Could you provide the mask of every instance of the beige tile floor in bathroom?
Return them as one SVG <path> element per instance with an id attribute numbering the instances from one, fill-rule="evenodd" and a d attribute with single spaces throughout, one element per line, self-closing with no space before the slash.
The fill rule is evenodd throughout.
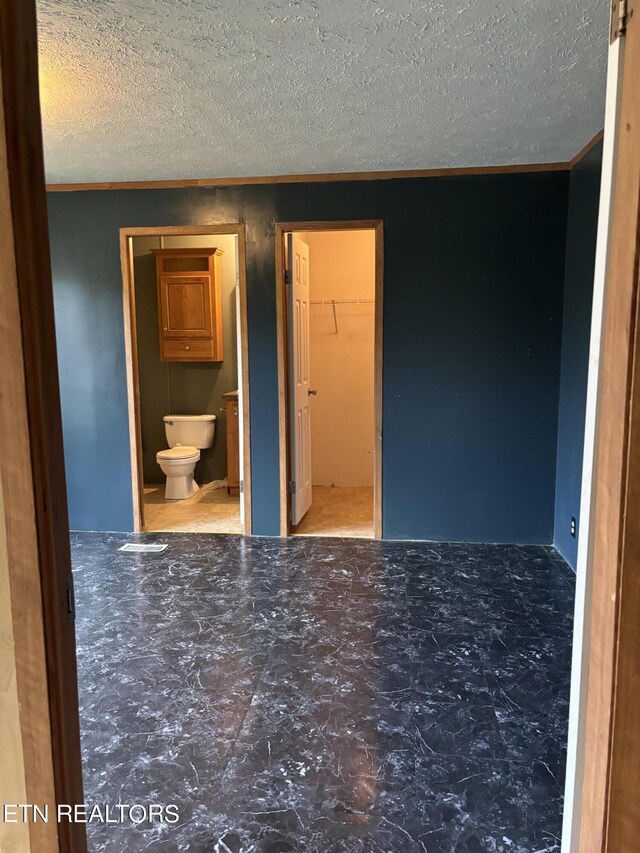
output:
<path id="1" fill-rule="evenodd" d="M 182 501 L 166 501 L 164 497 L 164 484 L 145 484 L 144 505 L 145 522 L 144 529 L 151 532 L 180 532 L 225 533 L 240 534 L 244 532 L 240 522 L 238 498 L 227 495 L 226 489 L 211 489 L 203 488 L 192 498 Z M 345 487 L 313 486 L 313 499 L 312 506 L 299 525 L 292 530 L 293 535 L 333 536 L 363 538 L 373 538 L 373 489 L 369 487 Z"/>
<path id="2" fill-rule="evenodd" d="M 166 532 L 223 533 L 240 534 L 245 533 L 240 521 L 239 500 L 238 496 L 229 496 L 225 488 L 209 489 L 203 486 L 195 496 L 186 500 L 168 501 L 164 499 L 164 484 L 149 484 L 144 487 L 144 531 Z"/>
<path id="3" fill-rule="evenodd" d="M 297 535 L 336 536 L 364 538 L 373 538 L 373 487 L 334 487 L 313 485 L 312 506 L 302 520 L 292 532 Z"/>

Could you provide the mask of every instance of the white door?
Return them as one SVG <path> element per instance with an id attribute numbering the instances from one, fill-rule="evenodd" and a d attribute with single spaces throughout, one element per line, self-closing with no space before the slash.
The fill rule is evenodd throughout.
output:
<path id="1" fill-rule="evenodd" d="M 309 259 L 309 246 L 294 233 L 288 236 L 287 289 L 289 362 L 290 454 L 291 523 L 295 525 L 299 523 L 312 504 L 311 456 L 310 391 Z"/>

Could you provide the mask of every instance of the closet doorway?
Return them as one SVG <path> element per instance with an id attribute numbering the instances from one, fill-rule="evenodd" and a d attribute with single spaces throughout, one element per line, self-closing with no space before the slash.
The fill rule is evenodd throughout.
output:
<path id="1" fill-rule="evenodd" d="M 276 232 L 276 274 L 279 331 L 278 340 L 280 439 L 281 535 L 307 535 L 376 538 L 381 537 L 381 400 L 382 328 L 382 222 L 377 221 L 279 223 Z"/>

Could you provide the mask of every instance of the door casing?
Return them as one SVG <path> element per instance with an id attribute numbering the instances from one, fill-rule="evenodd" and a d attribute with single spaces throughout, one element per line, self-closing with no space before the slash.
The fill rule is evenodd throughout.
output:
<path id="1" fill-rule="evenodd" d="M 617 33 L 619 4 L 614 0 L 604 143 L 603 194 L 601 200 L 596 266 L 581 513 L 582 527 L 578 543 L 577 589 L 565 821 L 562 844 L 563 853 L 622 853 L 637 848 L 640 831 L 637 792 L 640 782 L 640 741 L 637 730 L 640 671 L 640 359 L 640 12 L 638 0 L 627 0 L 626 34 Z"/>
<path id="2" fill-rule="evenodd" d="M 56 803 L 83 803 L 83 796 L 70 558 L 64 459 L 39 95 L 36 9 L 34 0 L 0 0 L 0 248 L 0 447 L 0 584 L 3 598 L 0 615 L 0 801 L 48 805 L 53 815 L 48 822 L 34 821 L 24 825 L 0 822 L 0 848 L 41 853 L 86 853 L 85 825 L 55 821 Z"/>
<path id="3" fill-rule="evenodd" d="M 288 488 L 290 473 L 289 453 L 290 437 L 289 421 L 287 304 L 284 277 L 286 261 L 285 235 L 291 232 L 369 230 L 375 231 L 375 307 L 374 332 L 374 539 L 382 538 L 382 385 L 383 321 L 383 265 L 384 259 L 383 220 L 351 220 L 296 222 L 276 222 L 275 234 L 278 386 L 280 502 L 280 536 L 288 536 L 290 531 L 290 498 Z"/>
<path id="4" fill-rule="evenodd" d="M 142 463 L 142 446 L 138 360 L 136 325 L 135 284 L 133 270 L 132 240 L 136 237 L 151 236 L 164 237 L 171 236 L 236 235 L 238 248 L 238 277 L 240 317 L 240 338 L 237 342 L 241 357 L 241 371 L 243 447 L 243 493 L 239 496 L 244 505 L 244 524 L 245 534 L 250 535 L 252 531 L 251 488 L 249 384 L 245 226 L 241 223 L 230 224 L 153 227 L 133 227 L 120 229 L 120 252 L 123 282 L 123 301 L 129 432 L 130 444 L 134 531 L 141 532 L 144 528 L 144 481 Z"/>

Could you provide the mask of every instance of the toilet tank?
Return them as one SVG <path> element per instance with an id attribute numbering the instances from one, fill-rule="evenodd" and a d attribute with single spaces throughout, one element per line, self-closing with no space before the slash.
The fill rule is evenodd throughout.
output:
<path id="1" fill-rule="evenodd" d="M 167 415 L 163 417 L 167 442 L 171 448 L 177 445 L 194 447 L 200 449 L 211 447 L 214 437 L 216 416 L 209 414 L 201 415 Z"/>

